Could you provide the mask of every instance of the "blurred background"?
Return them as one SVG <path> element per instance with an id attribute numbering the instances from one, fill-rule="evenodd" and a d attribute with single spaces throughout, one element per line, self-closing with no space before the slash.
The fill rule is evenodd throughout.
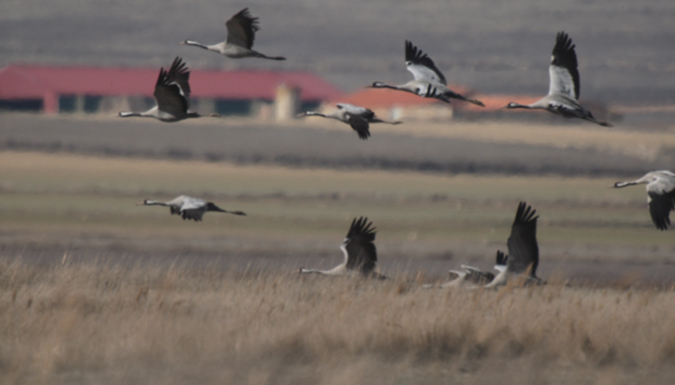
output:
<path id="1" fill-rule="evenodd" d="M 557 274 L 572 278 L 615 278 L 630 274 L 660 282 L 672 277 L 673 232 L 659 232 L 650 221 L 644 188 L 609 190 L 614 181 L 634 179 L 653 169 L 672 169 L 675 164 L 675 28 L 675 4 L 671 1 L 463 1 L 235 1 L 3 1 L 0 7 L 0 248 L 4 255 L 58 263 L 65 258 L 133 261 L 156 259 L 242 268 L 251 264 L 286 269 L 308 266 L 330 267 L 342 260 L 339 245 L 353 216 L 367 215 L 376 223 L 382 271 L 392 273 L 420 270 L 437 277 L 464 262 L 490 268 L 497 248 L 504 248 L 518 200 L 526 200 L 540 212 L 541 276 Z M 575 42 L 581 77 L 581 102 L 601 120 L 607 119 L 616 126 L 609 129 L 544 113 L 503 111 L 508 101 L 529 102 L 547 93 L 550 55 L 557 31 L 566 30 Z M 167 124 L 141 119 L 117 119 L 118 110 L 143 110 L 155 104 L 152 94 L 159 67 L 168 67 L 175 56 L 182 56 L 191 69 L 192 107 L 201 113 L 218 112 L 224 117 Z M 397 84 L 408 81 L 403 49 L 406 38 L 431 56 L 453 89 L 486 102 L 483 110 L 458 101 L 449 105 L 386 90 L 364 90 L 373 80 Z M 261 21 L 254 48 L 269 55 L 287 56 L 288 61 L 238 60 L 177 43 L 189 39 L 212 45 L 226 38 L 225 21 L 245 6 Z M 361 142 L 348 126 L 332 121 L 294 118 L 295 113 L 309 109 L 331 110 L 341 101 L 373 108 L 381 118 L 404 120 L 402 126 L 371 126 L 372 138 Z M 180 194 L 204 197 L 224 208 L 247 211 L 247 218 L 207 213 L 202 223 L 186 223 L 161 208 L 134 206 L 145 198 L 170 199 Z"/>

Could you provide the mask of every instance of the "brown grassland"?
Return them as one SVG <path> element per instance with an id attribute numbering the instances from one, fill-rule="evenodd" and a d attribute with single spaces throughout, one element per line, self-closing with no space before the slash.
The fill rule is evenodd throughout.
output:
<path id="1" fill-rule="evenodd" d="M 510 286 L 497 290 L 424 290 L 413 276 L 400 276 L 388 282 L 298 275 L 292 272 L 238 271 L 159 266 L 129 267 L 90 264 L 39 266 L 3 258 L 0 263 L 0 382 L 7 384 L 180 384 L 184 383 L 289 384 L 476 384 L 497 382 L 507 384 L 672 384 L 675 379 L 675 295 L 672 290 L 634 289 L 627 286 L 597 289 L 570 287 L 554 280 L 544 287 L 526 288 Z"/>
<path id="2" fill-rule="evenodd" d="M 390 384 L 524 384 L 672 384 L 675 376 L 675 300 L 672 232 L 655 231 L 648 215 L 643 188 L 616 190 L 607 188 L 616 178 L 480 175 L 286 167 L 215 162 L 91 156 L 78 154 L 1 151 L 0 164 L 0 384 L 167 384 L 190 383 L 287 384 L 385 383 Z M 528 200 L 540 213 L 538 232 L 541 254 L 539 273 L 550 284 L 535 288 L 506 287 L 495 291 L 423 289 L 421 284 L 445 280 L 446 270 L 467 263 L 489 269 L 496 249 L 504 249 L 515 207 L 520 200 Z M 299 266 L 331 267 L 342 259 L 338 246 L 351 218 L 367 214 L 378 228 L 377 241 L 380 271 L 394 278 L 385 282 L 297 275 Z M 671 145 L 659 133 L 607 132 L 605 136 L 562 127 L 539 136 L 537 145 L 582 146 L 632 156 L 649 156 Z M 223 207 L 248 212 L 246 218 L 208 213 L 201 223 L 184 222 L 160 208 L 134 206 L 146 198 L 169 199 L 181 193 L 204 197 Z M 476 137 L 479 133 L 469 124 L 456 126 L 453 135 Z M 503 143 L 510 139 L 489 125 L 490 140 Z M 533 128 L 504 125 L 526 139 Z M 430 127 L 415 135 L 449 136 Z M 629 152 L 634 142 L 644 143 L 644 155 Z"/>
<path id="3" fill-rule="evenodd" d="M 254 166 L 2 151 L 0 159 L 2 174 L 0 197 L 0 382 L 9 384 L 114 383 L 137 384 L 220 383 L 257 384 L 325 384 L 342 383 L 455 384 L 502 383 L 594 384 L 671 383 L 675 377 L 675 309 L 670 260 L 673 238 L 650 227 L 642 188 L 618 192 L 607 188 L 612 179 L 444 175 L 374 171 L 297 170 L 271 166 Z M 421 289 L 421 283 L 441 281 L 446 270 L 467 262 L 489 268 L 495 248 L 503 248 L 516 202 L 524 196 L 540 211 L 541 275 L 550 280 L 546 287 L 447 291 Z M 338 245 L 351 218 L 362 213 L 371 216 L 379 230 L 377 241 L 381 271 L 396 277 L 388 283 L 296 275 L 298 265 L 331 266 L 341 259 Z M 240 218 L 210 214 L 199 224 L 180 221 L 163 210 L 133 206 L 145 197 L 170 198 L 177 191 L 208 197 L 228 207 L 245 210 L 250 216 Z M 591 274 L 612 273 L 581 282 L 576 277 Z"/>

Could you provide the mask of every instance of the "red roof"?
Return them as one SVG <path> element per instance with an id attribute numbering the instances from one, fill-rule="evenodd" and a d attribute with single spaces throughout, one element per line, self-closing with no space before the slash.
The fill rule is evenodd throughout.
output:
<path id="1" fill-rule="evenodd" d="M 0 99 L 42 98 L 47 92 L 62 95 L 143 96 L 152 97 L 156 80 L 159 72 L 159 68 L 108 68 L 86 67 L 62 67 L 19 65 L 10 65 L 0 71 Z M 278 86 L 282 84 L 301 88 L 301 101 L 317 101 L 335 98 L 343 93 L 338 89 L 317 75 L 301 72 L 281 72 L 250 70 L 227 71 L 205 70 L 191 70 L 190 84 L 193 97 L 202 98 L 241 99 L 258 99 L 273 100 Z"/>
<path id="2" fill-rule="evenodd" d="M 436 103 L 447 104 L 438 100 L 431 98 L 423 98 L 408 92 L 399 91 L 390 89 L 384 89 L 366 88 L 355 93 L 338 97 L 331 100 L 331 102 L 340 103 L 346 103 L 369 108 L 389 108 L 399 106 L 411 106 L 428 105 Z M 451 86 L 452 89 L 460 93 L 466 92 L 466 90 L 457 86 Z"/>

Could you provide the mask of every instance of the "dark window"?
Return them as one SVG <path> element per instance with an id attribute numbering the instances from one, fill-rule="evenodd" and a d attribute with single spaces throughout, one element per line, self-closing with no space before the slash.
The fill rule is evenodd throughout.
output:
<path id="1" fill-rule="evenodd" d="M 98 112 L 99 108 L 102 98 L 101 96 L 86 95 L 84 99 L 84 112 L 87 113 L 94 113 Z"/>
<path id="2" fill-rule="evenodd" d="M 75 95 L 61 95 L 63 96 L 59 96 L 59 112 L 64 113 L 71 113 L 75 112 L 76 108 L 76 99 L 77 99 Z"/>
<path id="3" fill-rule="evenodd" d="M 5 111 L 31 111 L 38 112 L 42 110 L 43 106 L 43 99 L 13 99 L 11 100 L 0 100 L 0 110 Z"/>
<path id="4" fill-rule="evenodd" d="M 243 116 L 250 115 L 251 111 L 251 102 L 247 100 L 224 100 L 216 100 L 215 104 L 215 108 L 216 112 L 222 115 L 238 115 Z"/>
<path id="5" fill-rule="evenodd" d="M 318 101 L 308 101 L 306 102 L 302 102 L 300 108 L 301 111 L 313 111 L 318 109 L 322 102 Z"/>

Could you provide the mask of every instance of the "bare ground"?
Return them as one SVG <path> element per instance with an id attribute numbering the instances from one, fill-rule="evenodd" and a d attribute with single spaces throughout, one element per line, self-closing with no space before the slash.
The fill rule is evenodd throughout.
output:
<path id="1" fill-rule="evenodd" d="M 373 138 L 360 142 L 346 125 L 299 122 L 281 126 L 249 121 L 222 119 L 202 119 L 198 122 L 167 124 L 146 120 L 124 121 L 108 117 L 92 118 L 45 117 L 26 115 L 5 114 L 0 116 L 0 147 L 9 150 L 63 151 L 86 154 L 236 162 L 242 164 L 272 164 L 296 167 L 365 168 L 451 173 L 549 174 L 568 175 L 627 175 L 642 174 L 647 170 L 666 168 L 675 162 L 675 143 L 671 129 L 655 132 L 608 130 L 587 125 L 553 126 L 491 123 L 463 123 L 429 124 L 414 122 L 395 128 L 373 126 Z M 328 130 L 315 127 L 333 127 Z"/>

